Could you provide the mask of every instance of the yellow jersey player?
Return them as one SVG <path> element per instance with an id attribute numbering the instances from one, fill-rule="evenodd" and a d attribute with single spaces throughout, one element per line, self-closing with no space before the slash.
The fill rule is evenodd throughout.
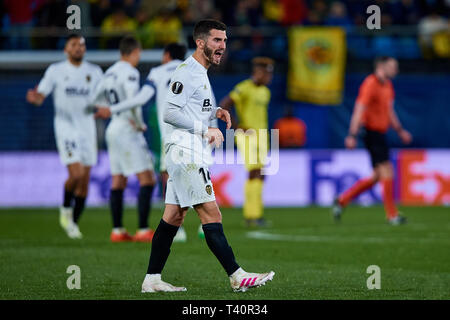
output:
<path id="1" fill-rule="evenodd" d="M 221 101 L 220 106 L 225 109 L 230 110 L 234 105 L 238 121 L 231 121 L 237 124 L 237 128 L 243 130 L 236 130 L 235 136 L 238 149 L 244 159 L 246 168 L 248 172 L 248 178 L 245 184 L 244 191 L 244 202 L 243 211 L 244 217 L 248 226 L 266 226 L 266 222 L 263 217 L 263 201 L 262 196 L 264 176 L 261 171 L 264 165 L 268 150 L 268 120 L 267 111 L 270 100 L 271 94 L 267 86 L 271 81 L 273 76 L 274 60 L 267 57 L 257 57 L 252 60 L 252 71 L 251 78 L 243 81 L 236 85 L 232 91 Z"/>

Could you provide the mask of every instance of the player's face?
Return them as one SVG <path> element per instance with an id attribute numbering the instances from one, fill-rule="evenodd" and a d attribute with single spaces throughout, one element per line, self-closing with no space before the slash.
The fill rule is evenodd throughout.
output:
<path id="1" fill-rule="evenodd" d="M 170 53 L 168 52 L 164 52 L 162 58 L 161 63 L 164 64 L 169 62 L 170 60 Z"/>
<path id="2" fill-rule="evenodd" d="M 205 56 L 209 63 L 216 65 L 219 65 L 224 54 L 226 47 L 226 43 L 227 39 L 226 35 L 226 31 L 216 30 L 218 29 L 211 29 L 203 50 Z"/>
<path id="3" fill-rule="evenodd" d="M 267 85 L 271 83 L 273 76 L 273 72 L 271 71 L 263 70 L 262 73 L 262 83 L 265 85 Z"/>
<path id="4" fill-rule="evenodd" d="M 386 76 L 391 79 L 395 77 L 397 75 L 398 71 L 398 63 L 395 59 L 391 59 L 387 61 L 386 62 L 384 66 Z"/>
<path id="5" fill-rule="evenodd" d="M 261 85 L 269 85 L 272 80 L 273 76 L 273 72 L 265 69 L 266 68 L 260 67 L 255 67 L 253 73 L 253 77 L 258 84 Z"/>
<path id="6" fill-rule="evenodd" d="M 68 55 L 69 59 L 79 62 L 83 59 L 86 50 L 85 41 L 83 37 L 79 37 L 81 38 L 73 38 L 69 40 L 66 44 L 65 49 L 66 54 Z"/>
<path id="7" fill-rule="evenodd" d="M 141 48 L 137 48 L 132 51 L 131 52 L 129 58 L 130 59 L 129 62 L 135 67 L 139 64 L 139 60 L 141 60 Z"/>

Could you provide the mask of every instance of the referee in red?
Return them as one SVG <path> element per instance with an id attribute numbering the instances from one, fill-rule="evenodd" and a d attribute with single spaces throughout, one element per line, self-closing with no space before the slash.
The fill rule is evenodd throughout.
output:
<path id="1" fill-rule="evenodd" d="M 406 218 L 400 215 L 394 201 L 393 173 L 393 167 L 389 159 L 389 151 L 386 139 L 386 132 L 391 126 L 397 133 L 404 144 L 409 144 L 412 140 L 411 134 L 403 128 L 393 108 L 394 100 L 394 90 L 391 81 L 398 72 L 398 63 L 396 59 L 391 57 L 380 57 L 375 60 L 375 69 L 374 73 L 366 77 L 360 87 L 351 120 L 349 134 L 345 140 L 345 148 L 352 149 L 357 146 L 357 137 L 360 127 L 364 127 L 364 142 L 371 158 L 372 165 L 374 169 L 372 175 L 358 181 L 336 199 L 332 210 L 335 220 L 339 221 L 343 210 L 355 197 L 374 186 L 379 181 L 382 185 L 382 195 L 387 221 L 392 225 L 398 225 L 406 222 Z"/>

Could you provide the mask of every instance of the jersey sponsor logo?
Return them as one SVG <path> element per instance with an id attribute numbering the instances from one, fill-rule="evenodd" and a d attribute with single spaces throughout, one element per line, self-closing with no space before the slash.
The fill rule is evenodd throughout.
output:
<path id="1" fill-rule="evenodd" d="M 174 94 L 179 94 L 181 93 L 183 89 L 183 85 L 182 83 L 177 81 L 173 83 L 171 89 Z"/>
<path id="2" fill-rule="evenodd" d="M 131 75 L 131 76 L 128 77 L 128 80 L 132 81 L 136 81 L 137 79 L 137 77 Z"/>
<path id="3" fill-rule="evenodd" d="M 65 91 L 66 95 L 71 96 L 88 96 L 89 94 L 89 89 L 72 87 L 66 87 Z"/>
<path id="4" fill-rule="evenodd" d="M 203 107 L 207 107 L 211 106 L 210 99 L 204 99 L 203 103 Z"/>
<path id="5" fill-rule="evenodd" d="M 212 106 L 210 100 L 211 99 L 204 99 L 203 103 L 202 112 L 207 112 L 212 110 Z"/>

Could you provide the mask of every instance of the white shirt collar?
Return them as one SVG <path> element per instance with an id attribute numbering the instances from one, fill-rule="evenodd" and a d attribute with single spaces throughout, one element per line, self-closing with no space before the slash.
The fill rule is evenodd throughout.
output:
<path id="1" fill-rule="evenodd" d="M 207 73 L 207 69 L 191 55 L 188 59 L 192 59 L 194 66 L 197 70 L 202 72 Z"/>

